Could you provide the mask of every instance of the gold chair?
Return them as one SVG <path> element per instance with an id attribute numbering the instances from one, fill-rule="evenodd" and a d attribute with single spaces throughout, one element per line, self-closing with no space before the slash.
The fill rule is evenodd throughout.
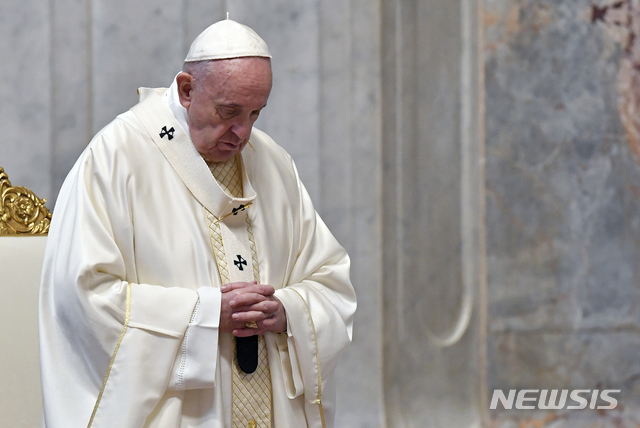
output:
<path id="1" fill-rule="evenodd" d="M 0 344 L 0 425 L 4 427 L 40 427 L 42 406 L 40 380 L 38 344 L 38 298 L 40 277 L 47 234 L 52 215 L 44 205 L 47 200 L 40 200 L 31 190 L 17 186 L 12 186 L 7 175 L 0 166 Z"/>

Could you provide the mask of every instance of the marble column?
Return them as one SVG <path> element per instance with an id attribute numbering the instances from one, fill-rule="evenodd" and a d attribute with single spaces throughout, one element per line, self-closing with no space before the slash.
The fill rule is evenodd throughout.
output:
<path id="1" fill-rule="evenodd" d="M 384 372 L 385 407 L 388 427 L 480 427 L 484 413 L 484 341 L 486 330 L 484 303 L 484 231 L 482 158 L 483 152 L 482 89 L 479 34 L 480 3 L 471 1 L 432 1 L 399 0 L 383 4 L 383 186 Z"/>

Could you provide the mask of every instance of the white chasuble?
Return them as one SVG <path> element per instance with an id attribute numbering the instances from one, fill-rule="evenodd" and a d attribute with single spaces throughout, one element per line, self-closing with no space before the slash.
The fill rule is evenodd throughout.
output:
<path id="1" fill-rule="evenodd" d="M 349 258 L 316 213 L 289 155 L 264 133 L 256 129 L 239 158 L 244 194 L 238 198 L 225 193 L 160 95 L 165 90 L 141 90 L 142 102 L 102 129 L 88 145 L 65 180 L 55 207 L 45 255 L 40 293 L 40 341 L 44 426 L 50 428 L 92 427 L 97 428 L 231 428 L 233 419 L 232 388 L 233 377 L 232 334 L 219 332 L 221 275 L 212 240 L 211 219 L 220 219 L 232 233 L 225 239 L 225 228 L 220 228 L 227 268 L 254 280 L 253 257 L 259 266 L 259 283 L 272 285 L 287 314 L 287 333 L 264 335 L 272 392 L 272 424 L 273 428 L 333 427 L 333 374 L 340 355 L 351 340 L 356 299 L 349 278 Z M 250 224 L 257 252 L 251 255 Z"/>

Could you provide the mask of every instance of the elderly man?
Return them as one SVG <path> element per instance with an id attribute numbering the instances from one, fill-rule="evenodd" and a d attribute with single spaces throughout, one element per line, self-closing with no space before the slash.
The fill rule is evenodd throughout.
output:
<path id="1" fill-rule="evenodd" d="M 92 427 L 273 427 L 280 428 L 333 426 L 332 376 L 340 353 L 351 340 L 355 295 L 349 280 L 349 258 L 316 213 L 289 155 L 264 133 L 252 127 L 269 98 L 272 79 L 268 47 L 254 31 L 229 19 L 210 26 L 192 44 L 183 69 L 168 90 L 140 88 L 141 102 L 100 131 L 79 158 L 63 185 L 55 209 L 44 262 L 40 304 L 41 361 L 45 426 L 49 428 Z"/>

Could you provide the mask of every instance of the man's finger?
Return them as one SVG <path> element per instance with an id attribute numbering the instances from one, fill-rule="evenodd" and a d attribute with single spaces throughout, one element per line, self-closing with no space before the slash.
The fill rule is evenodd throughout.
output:
<path id="1" fill-rule="evenodd" d="M 273 286 L 266 284 L 260 284 L 258 285 L 257 286 L 259 291 L 258 292 L 263 295 L 266 296 L 271 296 L 275 293 L 275 289 Z"/>
<path id="2" fill-rule="evenodd" d="M 271 313 L 267 313 L 260 311 L 247 311 L 243 312 L 237 312 L 232 315 L 232 320 L 235 322 L 255 322 L 262 321 L 269 318 L 274 315 Z"/>
<path id="3" fill-rule="evenodd" d="M 220 289 L 222 293 L 235 290 L 257 285 L 257 283 L 254 279 L 254 281 L 248 282 L 236 282 L 223 284 Z"/>
<path id="4" fill-rule="evenodd" d="M 264 334 L 265 330 L 259 328 L 257 329 L 246 328 L 243 328 L 239 329 L 234 329 L 232 333 L 234 336 L 239 337 L 248 337 L 256 335 Z"/>
<path id="5" fill-rule="evenodd" d="M 229 302 L 229 306 L 236 311 L 240 309 L 238 308 L 249 307 L 258 304 L 267 300 L 267 297 L 260 294 L 254 293 L 245 293 L 233 297 Z"/>
<path id="6" fill-rule="evenodd" d="M 271 300 L 265 299 L 265 300 L 250 304 L 243 305 L 243 304 L 230 305 L 234 313 L 248 312 L 253 311 L 258 311 L 267 314 L 273 313 L 278 310 L 279 306 L 277 302 Z"/>

